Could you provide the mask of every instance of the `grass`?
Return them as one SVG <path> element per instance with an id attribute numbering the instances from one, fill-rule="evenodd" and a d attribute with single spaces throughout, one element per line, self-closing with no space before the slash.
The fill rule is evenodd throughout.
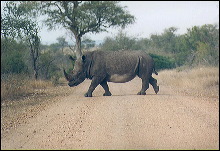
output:
<path id="1" fill-rule="evenodd" d="M 59 86 L 55 87 L 53 86 L 52 82 L 47 81 L 37 80 L 30 79 L 23 75 L 10 75 L 5 78 L 1 78 L 1 125 L 2 135 L 8 133 L 13 128 L 28 121 L 28 119 L 36 115 L 43 110 L 53 102 L 56 101 L 60 101 L 63 97 L 68 95 L 72 93 L 73 89 L 71 89 L 67 86 L 67 82 L 64 77 L 59 80 Z M 219 68 L 207 67 L 200 67 L 200 68 L 180 70 L 181 69 L 166 70 L 160 71 L 157 77 L 159 85 L 164 85 L 172 87 L 175 91 L 192 95 L 213 97 L 218 98 L 219 96 Z M 9 100 L 11 99 L 16 99 L 13 101 Z"/>
<path id="2" fill-rule="evenodd" d="M 170 70 L 164 70 L 159 72 L 158 79 L 159 85 L 164 85 L 169 86 L 176 90 L 178 92 L 183 92 L 186 94 L 194 95 L 199 96 L 205 96 L 219 98 L 219 68 L 217 67 L 198 67 L 192 69 L 182 68 Z M 24 75 L 8 75 L 7 78 L 2 78 L 1 81 L 1 101 L 8 99 L 16 99 L 20 97 L 28 96 L 28 95 L 44 93 L 44 92 L 47 88 L 52 87 L 54 86 L 52 82 L 48 81 L 38 80 L 34 80 L 29 78 Z M 65 79 L 61 79 L 61 83 L 65 83 L 66 81 Z"/>
<path id="3" fill-rule="evenodd" d="M 14 128 L 19 125 L 27 122 L 29 118 L 36 116 L 40 112 L 44 110 L 53 103 L 61 100 L 65 96 L 67 96 L 72 93 L 72 89 L 68 88 L 65 78 L 61 78 L 59 81 L 59 85 L 54 86 L 51 81 L 36 80 L 30 79 L 23 75 L 7 75 L 7 78 L 2 77 L 1 84 L 1 130 L 3 135 L 9 132 L 11 128 Z"/>
<path id="4" fill-rule="evenodd" d="M 212 97 L 219 98 L 219 68 L 217 67 L 196 67 L 198 68 L 188 69 L 183 69 L 179 70 L 179 69 L 168 70 L 164 70 L 159 73 L 159 75 L 158 79 L 160 79 L 160 83 L 158 84 L 164 85 L 168 85 L 174 89 L 178 92 L 179 92 L 192 95 L 201 96 Z"/>
<path id="5" fill-rule="evenodd" d="M 39 80 L 35 80 L 31 79 L 24 75 L 7 75 L 7 78 L 3 78 L 1 81 L 1 101 L 2 101 L 6 99 L 15 99 L 19 97 L 29 95 L 33 93 L 38 89 L 38 90 L 42 90 L 53 86 L 52 82 L 48 81 Z"/>

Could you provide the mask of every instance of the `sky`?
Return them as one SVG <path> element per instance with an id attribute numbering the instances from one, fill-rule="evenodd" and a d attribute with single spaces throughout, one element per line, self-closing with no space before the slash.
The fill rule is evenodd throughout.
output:
<path id="1" fill-rule="evenodd" d="M 127 26 L 123 31 L 129 36 L 140 38 L 150 38 L 150 34 L 161 34 L 164 30 L 169 28 L 174 27 L 178 28 L 176 34 L 183 34 L 187 32 L 187 28 L 190 28 L 194 26 L 200 26 L 206 24 L 219 24 L 219 1 L 121 1 L 119 4 L 122 6 L 127 6 L 125 9 L 132 15 L 136 17 L 135 23 Z M 75 41 L 70 32 L 62 28 L 52 31 L 48 31 L 46 27 L 43 27 L 39 33 L 43 44 L 49 44 L 57 42 L 56 38 L 63 36 L 69 42 Z M 107 32 L 103 32 L 96 34 L 89 34 L 84 35 L 99 43 L 103 41 L 105 37 L 112 37 L 116 36 L 120 28 L 109 28 Z"/>

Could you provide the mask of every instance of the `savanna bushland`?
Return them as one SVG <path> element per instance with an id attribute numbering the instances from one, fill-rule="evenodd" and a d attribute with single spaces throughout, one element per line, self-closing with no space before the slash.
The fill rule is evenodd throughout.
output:
<path id="1" fill-rule="evenodd" d="M 8 2 L 4 9 L 1 20 L 1 104 L 2 110 L 1 117 L 2 125 L 1 132 L 5 135 L 13 128 L 19 125 L 27 122 L 23 118 L 31 118 L 38 115 L 42 109 L 44 109 L 55 102 L 54 99 L 59 100 L 71 95 L 74 91 L 76 96 L 79 93 L 83 93 L 84 85 L 81 86 L 81 90 L 69 88 L 63 74 L 63 68 L 68 69 L 68 73 L 73 69 L 74 63 L 69 60 L 69 56 L 77 57 L 85 51 L 93 51 L 98 50 L 107 51 L 140 50 L 150 54 L 155 61 L 156 69 L 159 74 L 156 78 L 161 86 L 161 93 L 165 95 L 170 92 L 174 96 L 182 95 L 190 97 L 192 96 L 200 99 L 207 98 L 215 100 L 219 100 L 219 26 L 216 24 L 207 24 L 200 26 L 196 26 L 188 27 L 187 32 L 183 34 L 176 34 L 179 28 L 175 27 L 166 28 L 161 34 L 153 34 L 149 37 L 141 38 L 134 36 L 128 36 L 123 30 L 119 30 L 117 35 L 110 37 L 105 37 L 102 43 L 98 45 L 91 37 L 87 37 L 85 34 L 90 32 L 97 33 L 107 30 L 110 26 L 123 27 L 134 22 L 135 18 L 123 10 L 117 2 L 87 2 L 72 1 L 28 2 L 24 1 L 22 2 Z M 47 16 L 45 21 L 48 28 L 54 29 L 58 26 L 68 29 L 72 34 L 75 44 L 71 45 L 64 37 L 57 38 L 57 42 L 49 45 L 42 43 L 39 34 L 40 30 L 36 16 L 41 16 L 42 14 Z M 80 112 L 78 120 L 83 121 L 87 114 L 91 110 L 85 110 L 81 117 L 81 111 L 85 108 L 89 107 L 94 108 L 93 104 L 87 102 L 88 106 L 84 104 L 83 108 L 79 112 L 80 105 L 77 106 L 77 113 Z M 128 85 L 125 92 L 120 88 L 114 88 L 126 96 L 134 90 L 129 91 L 129 87 L 133 88 L 138 87 L 135 85 Z M 116 97 L 125 105 L 130 103 L 124 101 L 130 99 L 113 95 L 110 106 L 114 107 L 114 97 Z M 38 132 L 34 130 L 31 135 L 25 136 L 25 138 L 35 135 Z M 165 96 L 165 101 L 172 102 L 168 96 Z M 116 149 L 125 149 L 120 146 L 118 147 L 116 142 Z M 101 8 L 108 10 L 100 13 Z M 216 147 L 203 147 L 202 148 L 210 149 Z M 135 98 L 140 102 L 143 98 Z M 64 136 L 73 137 L 69 133 Z M 99 98 L 93 98 L 93 102 L 96 99 L 103 101 Z M 206 122 L 208 116 L 203 117 Z M 138 146 L 131 146 L 131 148 L 138 148 Z M 193 144 L 190 149 L 196 148 Z M 154 100 L 153 96 L 149 95 L 150 98 Z M 66 148 L 62 144 L 60 148 Z M 111 140 L 112 139 L 107 138 L 103 140 Z M 77 96 L 76 99 L 83 99 Z M 107 108 L 104 105 L 99 107 Z M 172 89 L 172 93 L 167 90 Z M 91 131 L 92 135 L 96 131 Z M 116 13 L 112 19 L 113 13 Z M 160 91 L 157 97 L 160 97 Z M 116 95 L 120 94 L 115 91 Z M 103 116 L 99 118 L 105 119 Z M 169 129 L 173 126 L 169 125 Z M 64 130 L 64 134 L 68 131 Z M 79 138 L 78 142 L 82 142 Z M 161 146 L 163 149 L 167 147 Z M 181 109 L 175 112 L 182 111 Z M 56 114 L 61 116 L 61 113 Z M 119 123 L 122 123 L 119 119 Z"/>

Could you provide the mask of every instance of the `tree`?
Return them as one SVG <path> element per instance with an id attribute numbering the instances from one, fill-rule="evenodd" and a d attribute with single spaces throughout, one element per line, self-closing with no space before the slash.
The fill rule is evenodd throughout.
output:
<path id="1" fill-rule="evenodd" d="M 164 30 L 164 31 L 161 35 L 153 34 L 152 34 L 150 38 L 152 42 L 152 46 L 155 48 L 160 49 L 160 51 L 165 51 L 167 53 L 175 53 L 176 50 L 175 45 L 176 36 L 175 33 L 177 30 L 177 28 L 175 27 L 171 27 L 169 28 Z"/>
<path id="2" fill-rule="evenodd" d="M 176 27 L 171 27 L 169 28 L 164 30 L 164 33 L 162 34 L 163 44 L 164 50 L 165 52 L 169 52 L 174 54 L 176 50 L 175 45 L 176 41 L 175 43 L 176 38 L 175 31 L 176 33 L 177 29 Z"/>
<path id="3" fill-rule="evenodd" d="M 69 46 L 69 45 L 65 38 L 63 37 L 58 37 L 57 39 L 58 43 L 58 47 L 60 51 L 61 49 L 61 52 L 58 51 L 54 57 L 57 59 L 55 60 L 59 62 L 56 62 L 62 66 L 62 69 L 64 67 L 64 63 L 66 60 L 67 59 L 63 56 L 65 55 L 64 50 L 65 47 Z"/>
<path id="4" fill-rule="evenodd" d="M 84 37 L 82 41 L 82 48 L 87 49 L 87 50 L 95 46 L 95 40 L 94 42 L 91 38 L 87 37 Z"/>
<path id="5" fill-rule="evenodd" d="M 39 52 L 40 38 L 38 34 L 39 29 L 36 23 L 35 19 L 37 11 L 36 12 L 37 3 L 35 2 L 26 2 L 28 1 L 20 2 L 15 2 L 11 1 L 13 2 L 8 2 L 6 3 L 6 7 L 4 7 L 4 11 L 3 16 L 1 19 L 1 29 L 2 35 L 5 39 L 6 40 L 10 39 L 25 40 L 29 46 L 31 59 L 32 59 L 32 65 L 34 72 L 34 76 L 36 80 L 38 77 L 38 70 L 37 63 L 39 55 Z"/>
<path id="6" fill-rule="evenodd" d="M 111 37 L 106 37 L 105 36 L 104 41 L 101 45 L 101 49 L 105 51 L 107 50 L 108 51 L 114 51 L 119 50 L 117 43 L 115 39 Z"/>
<path id="7" fill-rule="evenodd" d="M 191 63 L 200 64 L 218 65 L 219 63 L 219 30 L 216 25 L 206 24 L 202 26 L 194 26 L 191 28 L 187 29 L 187 34 L 186 32 L 185 36 L 187 40 L 187 43 L 191 51 L 190 55 L 194 57 L 191 58 L 193 58 Z"/>
<path id="8" fill-rule="evenodd" d="M 30 35 L 29 34 L 28 32 L 27 35 L 28 33 L 27 39 L 29 47 L 30 47 L 30 51 L 32 62 L 32 64 L 34 72 L 34 78 L 37 79 L 38 79 L 38 72 L 39 68 L 38 64 L 39 54 L 40 47 L 39 49 L 40 43 L 40 38 L 38 36 L 38 32 L 36 28 L 36 31 Z M 30 32 L 31 34 L 31 31 L 29 31 Z"/>
<path id="9" fill-rule="evenodd" d="M 49 1 L 41 2 L 42 14 L 47 15 L 47 20 L 46 18 L 45 23 L 50 29 L 54 29 L 56 26 L 60 25 L 73 33 L 76 40 L 76 47 L 77 45 L 76 53 L 77 57 L 81 56 L 82 52 L 81 51 L 81 37 L 87 33 L 98 33 L 103 31 L 107 31 L 107 28 L 112 27 L 120 27 L 124 28 L 127 25 L 133 23 L 135 18 L 126 11 L 123 7 L 119 6 L 117 1 Z"/>
<path id="10" fill-rule="evenodd" d="M 19 43 L 14 40 L 11 40 L 2 38 L 1 41 L 1 74 L 7 74 L 14 73 L 18 74 L 23 73 L 28 73 L 27 66 L 25 63 L 23 56 L 24 56 L 27 48 L 24 43 L 21 42 Z"/>
<path id="11" fill-rule="evenodd" d="M 119 30 L 118 34 L 114 37 L 112 38 L 110 37 L 106 37 L 104 40 L 104 41 L 101 46 L 103 50 L 111 51 L 124 50 L 136 50 L 140 48 L 141 47 L 138 47 L 136 43 L 137 43 L 137 41 L 135 37 L 131 37 L 126 34 L 128 33 L 121 31 L 123 30 Z"/>
<path id="12" fill-rule="evenodd" d="M 41 66 L 40 70 L 42 77 L 42 78 L 46 79 L 50 79 L 54 74 L 55 76 L 55 71 L 58 70 L 59 70 L 57 66 L 53 63 L 55 60 L 55 59 L 51 54 L 49 51 L 44 53 L 40 56 L 39 60 L 40 68 Z"/>
<path id="13" fill-rule="evenodd" d="M 63 52 L 64 48 L 68 46 L 68 43 L 64 37 L 59 37 L 55 40 L 57 40 L 60 48 L 61 48 L 61 52 L 63 53 L 65 52 Z"/>

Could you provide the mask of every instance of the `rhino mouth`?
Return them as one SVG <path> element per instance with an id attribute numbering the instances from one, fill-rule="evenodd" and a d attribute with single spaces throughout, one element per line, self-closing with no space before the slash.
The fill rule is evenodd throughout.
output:
<path id="1" fill-rule="evenodd" d="M 86 79 L 79 79 L 77 80 L 73 80 L 69 81 L 68 85 L 71 87 L 77 86 L 78 85 L 84 81 Z"/>
<path id="2" fill-rule="evenodd" d="M 82 74 L 75 75 L 67 74 L 64 69 L 64 73 L 66 80 L 67 80 L 70 82 L 67 84 L 71 87 L 77 86 L 78 85 L 84 81 L 86 77 L 85 76 L 85 75 L 81 73 Z"/>
<path id="3" fill-rule="evenodd" d="M 77 82 L 70 82 L 67 84 L 71 87 L 72 87 L 76 86 L 80 84 L 79 82 L 75 83 Z"/>
<path id="4" fill-rule="evenodd" d="M 69 83 L 67 84 L 71 87 L 77 86 L 79 84 L 73 84 Z"/>
<path id="5" fill-rule="evenodd" d="M 71 87 L 77 86 L 76 85 L 76 84 L 72 82 L 70 82 L 67 84 Z"/>

